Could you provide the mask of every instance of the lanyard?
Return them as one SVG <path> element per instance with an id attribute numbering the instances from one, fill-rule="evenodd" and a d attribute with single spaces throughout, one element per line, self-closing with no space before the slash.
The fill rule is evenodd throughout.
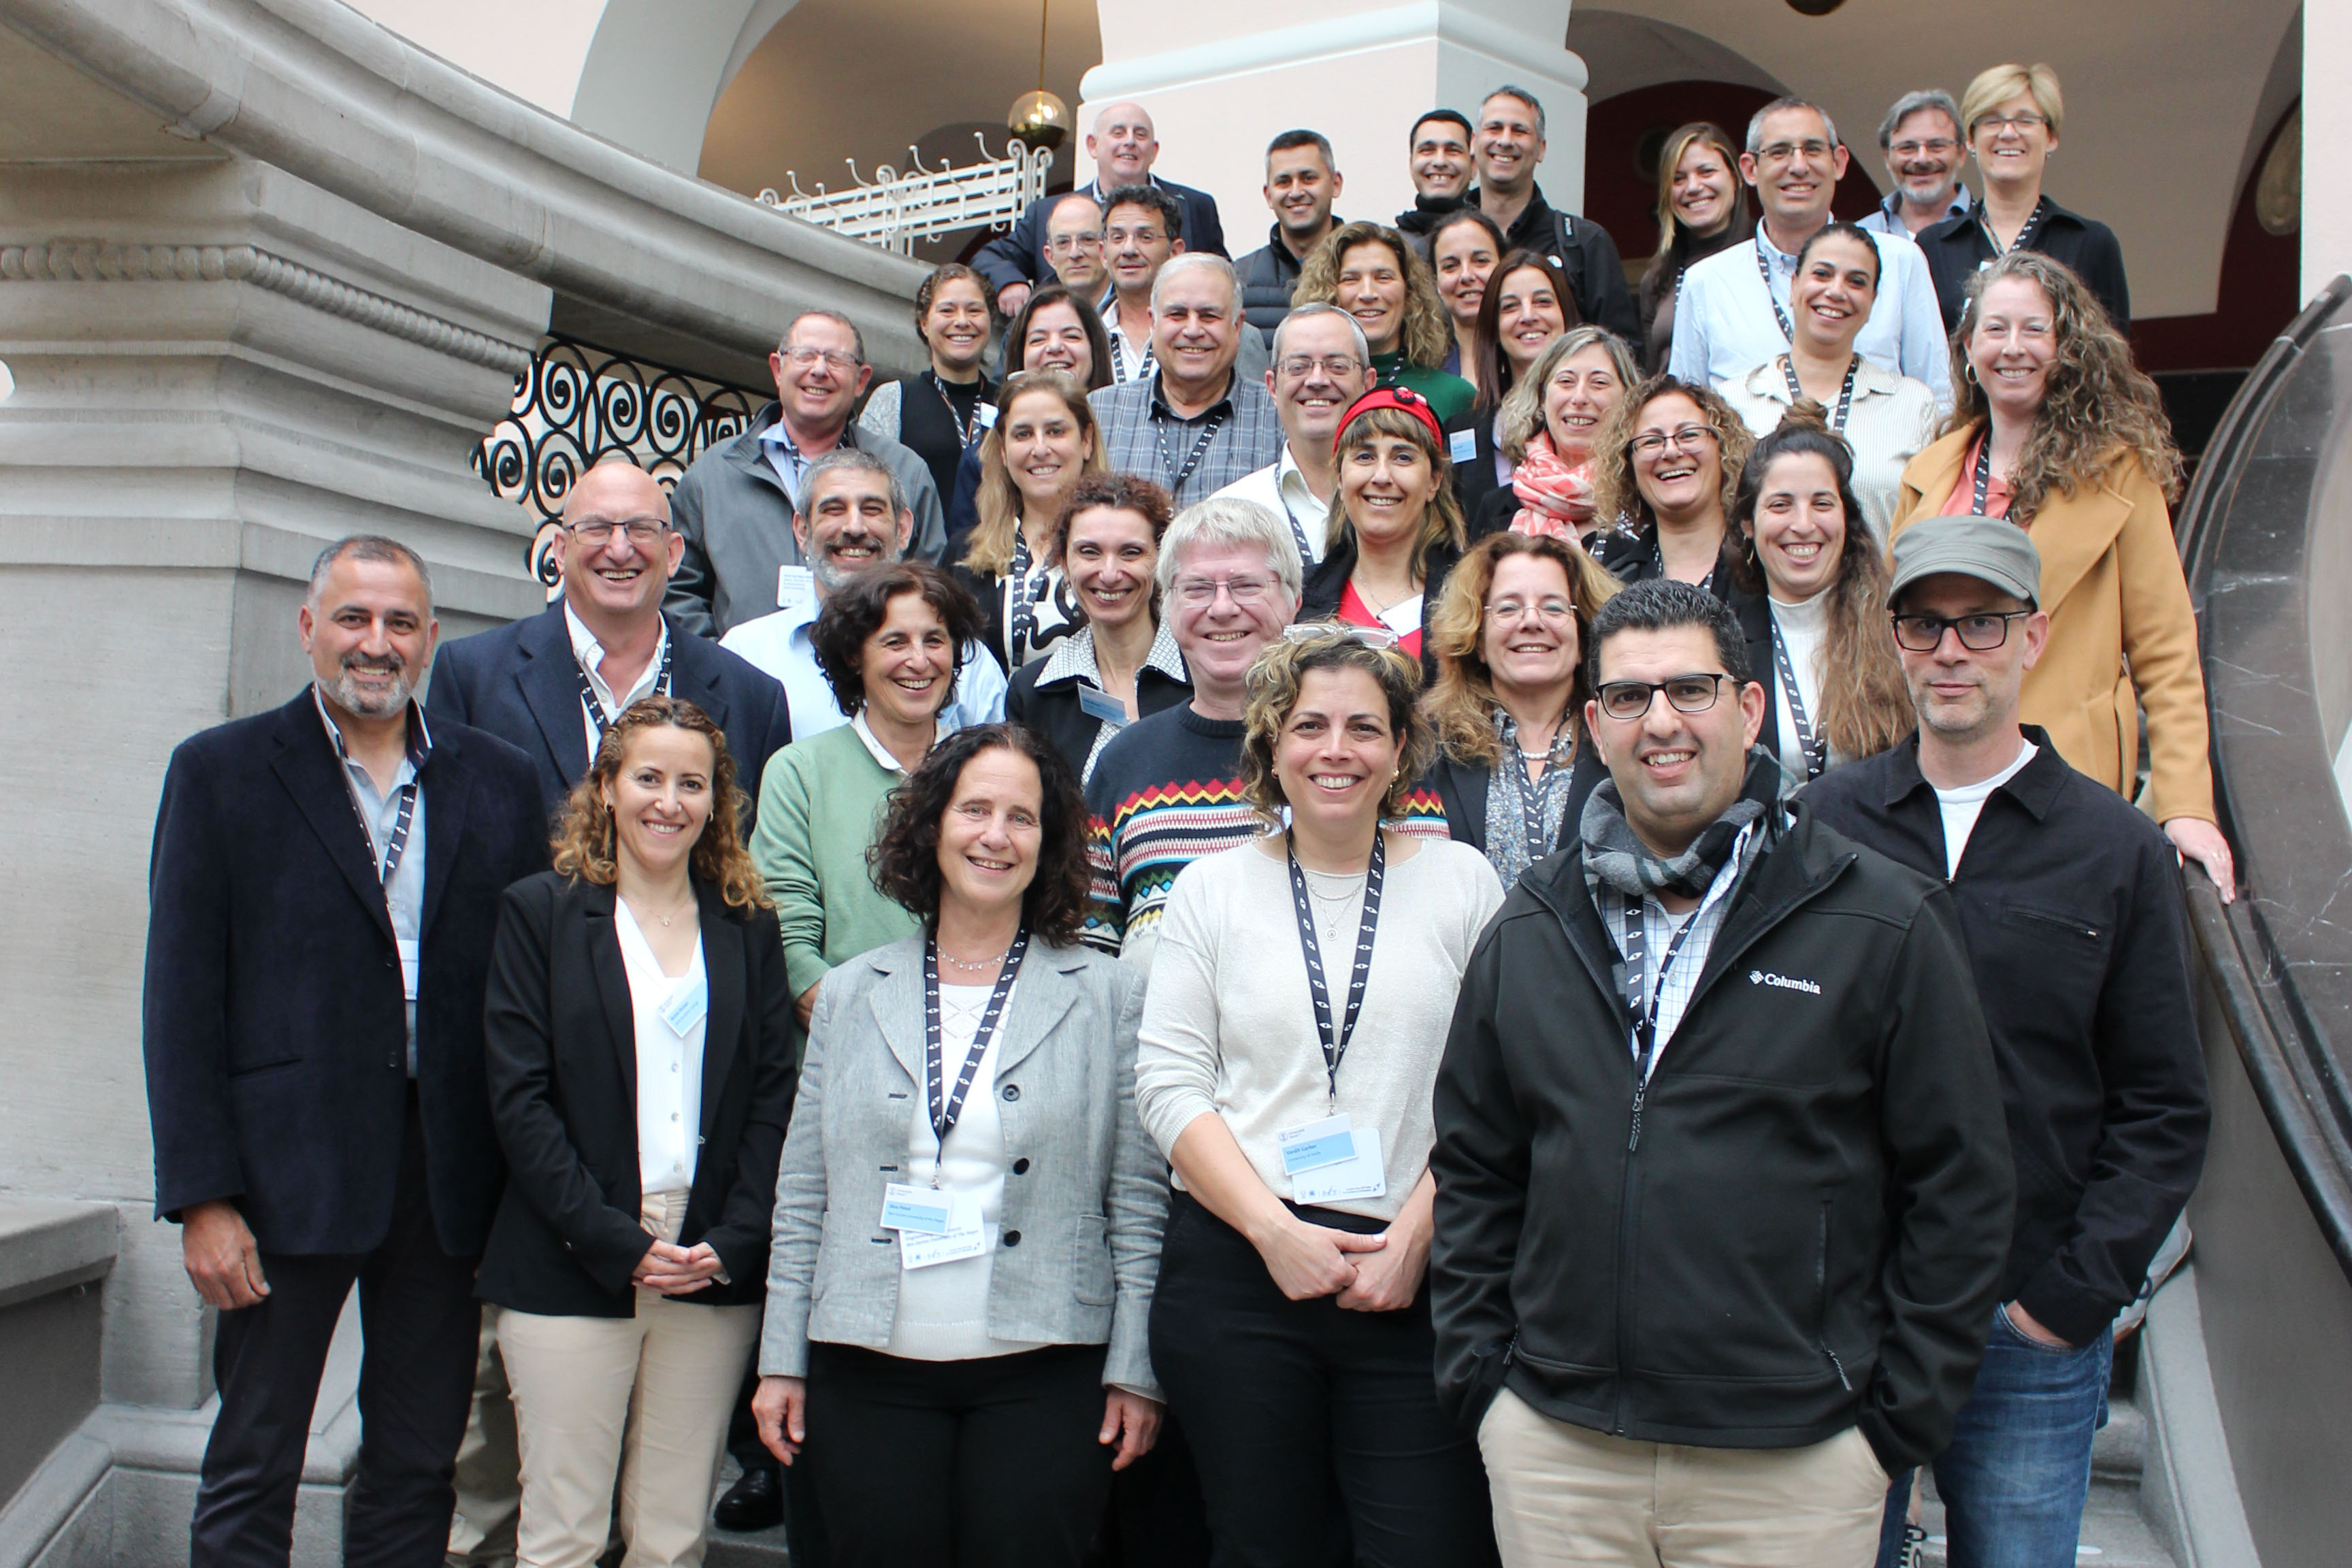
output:
<path id="1" fill-rule="evenodd" d="M 1645 1083 L 1654 1053 L 1658 1005 L 1669 971 L 1685 941 L 1697 922 L 1705 900 L 1685 918 L 1671 938 L 1653 984 L 1647 973 L 1647 949 L 1643 900 L 1621 893 L 1626 928 L 1623 952 L 1628 1010 L 1633 1016 L 1633 1043 L 1636 1052 L 1637 1083 Z"/>
<path id="2" fill-rule="evenodd" d="M 596 733 L 599 749 L 609 726 L 601 700 L 596 696 L 585 666 L 575 659 L 584 710 Z M 669 695 L 672 689 L 672 667 L 676 638 L 665 637 L 662 658 L 653 689 L 655 695 Z M 594 760 L 593 753 L 590 760 L 593 767 Z"/>
<path id="3" fill-rule="evenodd" d="M 398 808 L 394 825 L 380 868 L 380 879 L 389 899 L 389 886 L 404 854 L 410 836 L 418 793 L 418 782 L 413 778 L 396 792 Z M 362 815 L 361 824 L 373 857 L 373 835 Z M 359 813 L 359 805 L 354 797 L 355 815 Z"/>
<path id="4" fill-rule="evenodd" d="M 1663 554 L 1663 544 L 1654 536 L 1652 555 L 1653 575 L 1663 580 L 1668 575 Z M 1700 587 L 1711 595 L 1715 594 L 1715 575 L 1720 565 L 1720 557 L 1717 565 L 1710 568 L 1708 574 L 1693 585 Z"/>
<path id="5" fill-rule="evenodd" d="M 1990 479 L 1990 447 L 1991 431 L 1989 426 L 1979 447 L 1973 475 L 1973 515 L 1986 516 Z"/>
<path id="6" fill-rule="evenodd" d="M 1162 469 L 1169 475 L 1168 489 L 1171 497 L 1180 494 L 1183 486 L 1198 467 L 1224 421 L 1224 414 L 1215 414 L 1209 416 L 1181 468 L 1176 466 L 1166 439 L 1166 419 L 1160 411 L 1154 410 L 1151 419 Z"/>
<path id="7" fill-rule="evenodd" d="M 979 384 L 975 396 L 972 414 L 969 418 L 960 416 L 953 401 L 934 372 L 926 371 L 922 378 L 930 384 L 945 405 L 956 432 L 960 449 L 971 444 L 979 415 L 979 398 L 985 395 L 986 385 L 984 381 Z"/>
<path id="8" fill-rule="evenodd" d="M 1012 669 L 1018 673 L 1036 630 L 1035 605 L 1042 603 L 1051 589 L 1050 569 L 1038 572 L 1034 587 L 1030 576 L 1033 561 L 1025 538 L 1017 528 L 1008 582 L 1010 606 L 1006 650 Z"/>
<path id="9" fill-rule="evenodd" d="M 1759 235 L 1755 252 L 1758 268 L 1777 322 L 1785 340 L 1793 342 L 1793 325 L 1790 318 L 1773 291 L 1771 269 L 1765 255 L 1765 243 Z"/>
<path id="10" fill-rule="evenodd" d="M 1853 388 L 1861 360 L 1858 354 L 1851 356 L 1830 426 L 1832 432 L 1843 434 L 1850 413 Z M 1804 395 L 1793 367 L 1792 356 L 1785 354 L 1779 357 L 1792 405 L 1804 399 Z"/>
<path id="11" fill-rule="evenodd" d="M 1286 834 L 1286 839 L 1288 870 L 1300 942 L 1308 974 L 1311 997 L 1331 1099 L 1336 1102 L 1337 1075 L 1360 1013 L 1368 980 L 1379 916 L 1385 862 L 1384 840 L 1377 829 L 1367 875 L 1354 958 L 1344 1013 L 1335 1029 L 1329 991 L 1314 924 L 1308 886 Z"/>
<path id="12" fill-rule="evenodd" d="M 1514 755 L 1517 788 L 1530 864 L 1547 857 L 1550 842 L 1545 832 L 1545 815 L 1561 771 L 1559 752 L 1563 741 L 1573 740 L 1569 716 L 1564 712 L 1546 756 L 1546 769 L 1540 780 L 1530 776 L 1526 752 L 1517 744 L 1517 724 L 1512 725 L 1510 746 Z"/>
<path id="13" fill-rule="evenodd" d="M 1156 367 L 1156 348 L 1148 339 L 1131 372 L 1127 368 L 1123 332 L 1114 331 L 1108 335 L 1113 357 L 1114 384 L 1123 384 L 1145 378 Z"/>
<path id="14" fill-rule="evenodd" d="M 2005 247 L 1993 231 L 1989 212 L 1980 201 L 1978 211 L 1979 226 L 1991 247 L 1996 259 L 2011 251 L 2028 248 L 2030 242 L 2043 221 L 2049 207 L 2047 196 L 2038 198 L 2034 208 L 2012 242 Z"/>
<path id="15" fill-rule="evenodd" d="M 1808 781 L 1820 777 L 1825 770 L 1827 759 L 1827 737 L 1817 737 L 1807 713 L 1788 647 L 1777 616 L 1771 616 L 1773 650 L 1778 671 L 1803 755 Z"/>
<path id="16" fill-rule="evenodd" d="M 430 756 L 431 745 L 419 732 L 422 721 L 412 705 L 405 747 L 406 758 L 411 766 L 412 778 L 395 792 L 397 809 L 394 825 L 380 865 L 376 860 L 374 832 L 357 796 L 346 780 L 346 794 L 362 831 L 372 865 L 377 868 L 389 909 L 389 886 L 404 853 L 411 834 L 423 769 Z M 322 701 L 320 710 L 340 763 L 348 770 L 352 761 L 340 730 L 328 719 Z"/>
<path id="17" fill-rule="evenodd" d="M 1019 931 L 1004 959 L 951 1093 L 944 1093 L 942 1023 L 937 938 L 926 940 L 924 964 L 926 1046 L 927 1112 L 940 1146 L 940 1163 L 945 1159 L 944 1142 L 958 1122 L 978 1066 L 994 1033 L 1025 953 L 1030 933 L 1024 925 Z M 934 1188 L 939 1184 L 935 1162 Z"/>

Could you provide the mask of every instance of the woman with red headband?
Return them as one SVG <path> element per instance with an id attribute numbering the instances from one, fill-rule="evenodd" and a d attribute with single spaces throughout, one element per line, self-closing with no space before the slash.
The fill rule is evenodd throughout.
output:
<path id="1" fill-rule="evenodd" d="M 1440 587 L 1465 547 L 1464 517 L 1451 484 L 1451 468 L 1439 420 L 1428 402 L 1406 387 L 1379 387 L 1356 401 L 1342 418 L 1335 444 L 1338 481 L 1328 519 L 1326 557 L 1305 581 L 1298 617 L 1388 628 L 1409 656 L 1423 658 L 1424 628 Z"/>

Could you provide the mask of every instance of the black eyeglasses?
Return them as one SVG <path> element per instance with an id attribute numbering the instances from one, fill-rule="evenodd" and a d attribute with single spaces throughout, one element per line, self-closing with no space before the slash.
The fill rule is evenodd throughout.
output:
<path id="1" fill-rule="evenodd" d="M 1663 691 L 1674 710 L 1688 714 L 1706 711 L 1718 701 L 1720 683 L 1730 677 L 1722 673 L 1694 673 L 1675 676 L 1656 683 L 1630 680 L 1605 682 L 1597 689 L 1597 700 L 1603 714 L 1621 721 L 1639 721 L 1648 713 L 1657 694 Z"/>
<path id="2" fill-rule="evenodd" d="M 2010 621 L 2031 616 L 2032 609 L 2011 612 L 1984 612 L 1956 617 L 1946 617 L 1919 614 L 1895 614 L 1891 617 L 1897 644 L 1909 652 L 1932 653 L 1940 646 L 1946 628 L 1955 630 L 1964 649 L 1987 652 L 1999 647 L 2007 640 Z"/>

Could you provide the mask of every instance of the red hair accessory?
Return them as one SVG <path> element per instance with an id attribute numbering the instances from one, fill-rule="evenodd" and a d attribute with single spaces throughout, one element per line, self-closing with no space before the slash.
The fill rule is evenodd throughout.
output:
<path id="1" fill-rule="evenodd" d="M 1441 453 L 1445 446 L 1440 423 L 1427 401 L 1410 388 L 1400 386 L 1381 386 L 1368 392 L 1349 407 L 1339 423 L 1334 439 L 1334 457 L 1339 456 L 1340 437 L 1357 418 L 1367 413 L 1384 408 L 1397 409 L 1414 417 L 1427 429 L 1433 443 Z"/>

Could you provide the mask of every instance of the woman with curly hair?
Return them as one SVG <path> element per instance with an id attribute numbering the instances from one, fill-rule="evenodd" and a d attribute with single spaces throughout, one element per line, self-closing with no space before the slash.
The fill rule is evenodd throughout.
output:
<path id="1" fill-rule="evenodd" d="M 1597 516 L 1617 520 L 1616 527 L 1590 545 L 1595 559 L 1625 584 L 1663 576 L 1696 584 L 1729 603 L 1736 590 L 1731 569 L 1737 543 L 1728 528 L 1729 511 L 1753 439 L 1737 413 L 1712 389 L 1665 374 L 1650 378 L 1614 405 L 1594 437 L 1592 502 Z"/>
<path id="2" fill-rule="evenodd" d="M 1416 706 L 1420 670 L 1384 633 L 1295 624 L 1252 667 L 1242 756 L 1248 798 L 1273 832 L 1190 863 L 1177 877 L 1159 933 L 1136 1068 L 1139 1115 L 1175 1169 L 1150 1332 L 1153 1360 L 1197 1460 L 1216 1561 L 1297 1563 L 1362 1560 L 1449 1568 L 1497 1563 L 1486 1477 L 1475 1445 L 1437 1405 L 1426 1273 L 1433 1196 L 1432 1092 L 1462 974 L 1477 935 L 1504 896 L 1493 869 L 1475 848 L 1384 829 L 1432 759 L 1433 739 Z"/>
<path id="3" fill-rule="evenodd" d="M 1749 666 L 1766 692 L 1766 707 L 1758 744 L 1779 757 L 1787 794 L 1826 771 L 1889 748 L 1915 730 L 1916 720 L 1889 629 L 1888 569 L 1854 491 L 1853 451 L 1829 426 L 1819 405 L 1807 400 L 1758 443 L 1744 468 L 1730 516 L 1740 540 L 1735 581 L 1743 593 L 1735 605 L 1747 636 Z"/>
<path id="4" fill-rule="evenodd" d="M 1065 373 L 1050 370 L 1015 372 L 1006 379 L 994 424 L 982 438 L 976 521 L 950 568 L 984 609 L 988 648 L 1009 673 L 1016 673 L 1076 628 L 1082 616 L 1062 568 L 1059 527 L 1065 500 L 1082 479 L 1107 471 L 1101 435 L 1083 385 Z"/>
<path id="5" fill-rule="evenodd" d="M 1293 291 L 1292 304 L 1331 303 L 1351 314 L 1366 335 L 1379 387 L 1408 386 L 1436 408 L 1441 424 L 1468 412 L 1475 395 L 1470 383 L 1440 368 L 1454 340 L 1450 319 L 1426 265 L 1394 228 L 1360 220 L 1339 226 L 1308 254 Z"/>
<path id="6" fill-rule="evenodd" d="M 1085 807 L 1069 764 L 1045 739 L 1015 725 L 962 730 L 940 744 L 895 796 L 870 859 L 874 881 L 919 924 L 919 932 L 845 963 L 821 992 L 778 1189 L 754 1412 L 763 1442 L 788 1465 L 804 1457 L 835 1557 L 844 1563 L 919 1568 L 945 1563 L 1078 1565 L 1105 1510 L 1112 1478 L 1154 1446 L 1161 1401 L 1146 1338 L 1167 1195 L 1159 1159 L 1137 1118 L 1133 1074 L 1143 974 L 1076 942 L 1088 886 Z"/>
<path id="7" fill-rule="evenodd" d="M 2228 899 L 2234 885 L 2231 852 L 2216 824 L 2197 628 L 2168 510 L 2181 489 L 2182 465 L 2153 382 L 2134 365 L 2128 343 L 2086 286 L 2060 262 L 2021 248 L 2004 255 L 1974 276 L 1951 352 L 1956 404 L 1940 437 L 1905 468 L 1894 533 L 1925 516 L 1973 514 L 2003 517 L 2027 529 L 2042 560 L 2040 608 L 2051 617 L 2047 647 L 2025 679 L 2021 711 L 2075 768 L 2129 796 L 2138 776 L 2138 710 L 2145 706 L 2149 746 L 2148 808 L 2181 853 L 2202 866 Z"/>
<path id="8" fill-rule="evenodd" d="M 551 869 L 506 891 L 487 985 L 485 1053 L 494 1122 L 510 1175 L 478 1275 L 478 1294 L 502 1308 L 498 1336 L 514 1400 L 521 1456 L 518 1562 L 585 1568 L 605 1550 L 618 1480 L 619 1528 L 632 1563 L 687 1565 L 702 1561 L 712 1490 L 732 1409 L 758 1336 L 776 1171 L 793 1099 L 791 994 L 775 918 L 737 833 L 744 805 L 721 729 L 686 700 L 654 695 L 631 704 L 607 731 L 565 808 Z"/>

